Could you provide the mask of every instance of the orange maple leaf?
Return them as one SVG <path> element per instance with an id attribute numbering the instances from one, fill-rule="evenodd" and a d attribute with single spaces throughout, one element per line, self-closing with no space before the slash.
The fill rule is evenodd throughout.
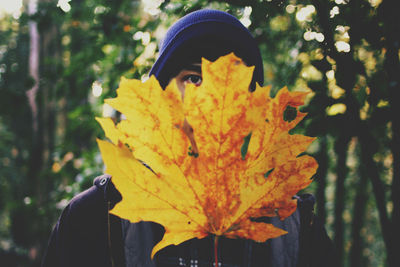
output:
<path id="1" fill-rule="evenodd" d="M 291 93 L 285 88 L 281 89 L 275 97 L 271 99 L 269 87 L 257 87 L 253 93 L 248 90 L 252 77 L 253 67 L 246 67 L 239 58 L 231 54 L 212 62 L 203 59 L 202 64 L 203 83 L 199 86 L 187 85 L 183 103 L 179 91 L 174 81 L 163 91 L 154 77 L 143 83 L 138 80 L 122 79 L 117 98 L 105 101 L 126 116 L 117 126 L 110 118 L 97 118 L 111 142 L 97 140 L 104 162 L 113 182 L 123 198 L 111 212 L 132 222 L 153 221 L 165 226 L 165 236 L 153 249 L 152 256 L 159 250 L 171 244 L 179 244 L 194 237 L 201 238 L 211 235 L 251 239 L 260 242 L 285 234 L 284 230 L 263 222 L 254 222 L 254 218 L 265 216 L 279 216 L 282 220 L 295 211 L 296 203 L 292 196 L 308 185 L 317 168 L 317 162 L 311 157 L 302 154 L 315 138 L 287 133 L 306 115 L 297 110 L 303 103 L 306 93 L 302 92 Z M 182 129 L 185 118 L 193 128 L 195 139 L 199 152 L 198 157 L 190 156 L 190 142 Z M 283 118 L 288 106 L 296 109 L 297 115 L 290 120 Z M 244 140 L 250 137 L 250 142 L 244 145 Z"/>

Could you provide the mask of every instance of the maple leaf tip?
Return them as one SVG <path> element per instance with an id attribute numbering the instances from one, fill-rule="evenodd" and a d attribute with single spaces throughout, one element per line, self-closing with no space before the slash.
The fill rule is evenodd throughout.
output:
<path id="1" fill-rule="evenodd" d="M 95 119 L 100 125 L 100 120 L 103 118 L 99 117 L 95 117 Z"/>
<path id="2" fill-rule="evenodd" d="M 161 90 L 160 82 L 159 84 L 159 82 L 154 74 L 150 76 L 144 83 L 152 83 L 152 84 L 154 83 L 159 86 Z"/>

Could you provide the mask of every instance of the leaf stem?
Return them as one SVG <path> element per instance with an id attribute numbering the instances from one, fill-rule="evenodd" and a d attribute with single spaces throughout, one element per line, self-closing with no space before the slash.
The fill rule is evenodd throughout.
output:
<path id="1" fill-rule="evenodd" d="M 215 234 L 214 239 L 214 251 L 215 263 L 215 267 L 218 267 L 218 242 L 219 236 L 216 236 Z"/>

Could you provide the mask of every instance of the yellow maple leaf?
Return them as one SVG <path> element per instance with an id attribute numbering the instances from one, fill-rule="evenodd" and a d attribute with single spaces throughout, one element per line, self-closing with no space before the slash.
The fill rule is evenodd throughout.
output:
<path id="1" fill-rule="evenodd" d="M 300 156 L 315 138 L 298 135 L 292 135 L 288 133 L 305 115 L 296 109 L 303 104 L 306 92 L 290 92 L 285 88 L 281 89 L 275 97 L 271 99 L 269 87 L 257 87 L 253 93 L 248 90 L 254 67 L 246 67 L 239 58 L 231 54 L 212 62 L 203 59 L 202 64 L 203 83 L 199 86 L 187 85 L 183 102 L 179 91 L 174 81 L 163 91 L 154 77 L 146 81 L 122 79 L 115 99 L 105 101 L 126 116 L 117 126 L 110 118 L 97 118 L 111 142 L 97 140 L 104 162 L 113 182 L 123 198 L 111 212 L 132 222 L 151 221 L 161 224 L 165 229 L 165 236 L 153 249 L 152 256 L 159 250 L 171 244 L 178 244 L 193 238 L 202 238 L 210 234 L 232 238 L 246 238 L 261 242 L 285 234 L 284 230 L 263 222 L 254 222 L 254 218 L 278 215 L 282 220 L 295 211 L 297 203 L 291 197 L 309 184 L 318 164 L 314 159 L 305 155 Z M 193 128 L 199 154 L 191 157 L 190 142 L 182 129 L 185 118 Z M 289 105 L 298 115 L 291 119 L 285 119 L 285 111 Z M 250 142 L 244 145 L 244 140 L 249 138 Z"/>

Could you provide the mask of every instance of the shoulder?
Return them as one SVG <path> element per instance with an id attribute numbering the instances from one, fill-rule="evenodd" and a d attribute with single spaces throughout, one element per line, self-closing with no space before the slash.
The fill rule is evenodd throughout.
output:
<path id="1" fill-rule="evenodd" d="M 68 221 L 72 223 L 76 222 L 82 223 L 86 222 L 90 223 L 99 219 L 101 219 L 107 214 L 108 210 L 121 200 L 121 196 L 112 183 L 110 175 L 105 174 L 95 178 L 92 186 L 91 187 L 75 196 L 69 203 L 65 209 L 62 215 L 63 219 Z"/>
<path id="2" fill-rule="evenodd" d="M 50 239 L 46 253 L 43 259 L 42 267 L 65 266 L 111 266 L 109 257 L 109 253 L 107 244 L 109 239 L 107 231 L 111 217 L 108 217 L 108 211 L 112 200 L 114 206 L 118 201 L 119 194 L 112 183 L 110 175 L 103 175 L 95 178 L 93 186 L 74 197 L 65 208 L 54 229 Z"/>
<path id="3" fill-rule="evenodd" d="M 111 177 L 107 175 L 103 175 L 98 177 L 94 180 L 94 184 L 86 190 L 73 197 L 66 208 L 67 212 L 72 214 L 76 213 L 78 214 L 94 208 L 104 206 L 106 202 L 105 193 L 105 188 Z"/>

